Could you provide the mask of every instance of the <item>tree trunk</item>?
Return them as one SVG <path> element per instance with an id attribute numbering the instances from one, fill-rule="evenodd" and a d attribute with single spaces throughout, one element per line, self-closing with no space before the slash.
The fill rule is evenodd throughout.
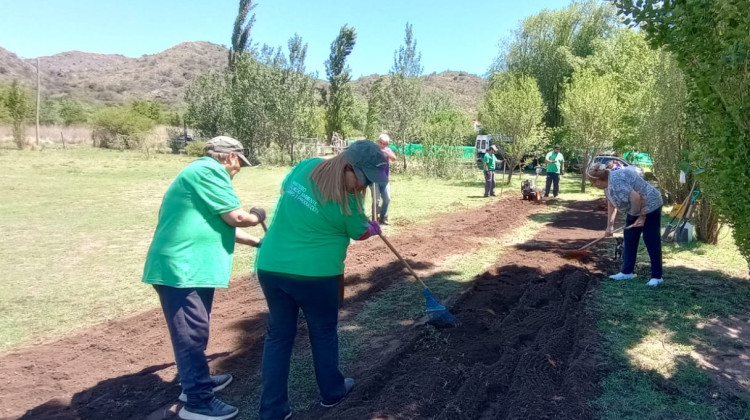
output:
<path id="1" fill-rule="evenodd" d="M 590 161 L 591 157 L 588 153 L 584 153 L 583 159 L 583 163 L 581 167 L 581 192 L 584 193 L 586 192 L 587 172 L 589 164 L 589 159 Z"/>
<path id="2" fill-rule="evenodd" d="M 720 228 L 717 214 L 713 211 L 710 199 L 704 196 L 700 201 L 696 203 L 696 207 L 694 213 L 694 219 L 696 235 L 698 239 L 709 244 L 716 245 L 718 241 L 718 236 Z"/>

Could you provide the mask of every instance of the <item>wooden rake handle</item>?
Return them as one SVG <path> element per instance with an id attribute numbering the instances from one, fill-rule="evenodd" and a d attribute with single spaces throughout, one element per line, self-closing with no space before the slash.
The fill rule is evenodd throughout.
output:
<path id="1" fill-rule="evenodd" d="M 386 237 L 379 233 L 378 237 L 379 236 L 388 247 L 404 265 L 416 280 L 421 284 L 424 289 L 429 289 L 407 262 L 400 254 L 390 242 L 386 238 Z"/>
<path id="2" fill-rule="evenodd" d="M 603 240 L 608 238 L 610 237 L 601 237 L 589 243 L 578 249 L 576 250 L 578 251 L 582 251 Z M 613 234 L 623 230 L 624 229 L 628 229 L 632 227 L 632 225 L 631 225 L 627 227 L 623 226 L 617 229 L 616 229 L 612 232 Z"/>

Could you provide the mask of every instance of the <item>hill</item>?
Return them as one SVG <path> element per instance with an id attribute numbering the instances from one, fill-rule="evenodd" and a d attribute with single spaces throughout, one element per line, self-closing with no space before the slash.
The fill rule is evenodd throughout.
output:
<path id="1" fill-rule="evenodd" d="M 135 58 L 109 54 L 101 54 L 71 51 L 40 58 L 43 93 L 49 98 L 69 96 L 90 104 L 116 104 L 135 99 L 145 99 L 156 100 L 171 107 L 181 104 L 186 86 L 200 72 L 222 70 L 227 64 L 227 51 L 226 47 L 206 42 L 184 42 L 159 53 Z M 457 106 L 472 117 L 475 113 L 486 84 L 483 78 L 463 72 L 448 71 L 437 74 L 422 76 L 426 92 L 442 92 L 452 97 Z M 36 84 L 36 59 L 24 59 L 0 46 L 0 84 L 6 84 L 15 78 L 31 88 Z M 366 98 L 372 83 L 380 76 L 371 74 L 353 81 L 354 92 L 361 98 Z"/>

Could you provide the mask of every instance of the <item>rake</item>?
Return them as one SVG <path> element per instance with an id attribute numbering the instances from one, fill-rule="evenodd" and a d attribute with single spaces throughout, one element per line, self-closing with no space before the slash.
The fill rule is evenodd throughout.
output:
<path id="1" fill-rule="evenodd" d="M 379 236 L 387 246 L 404 265 L 410 273 L 419 283 L 422 287 L 422 293 L 425 298 L 426 304 L 427 322 L 437 328 L 446 328 L 455 327 L 460 325 L 460 321 L 433 297 L 430 290 L 407 262 L 385 236 L 381 233 Z M 376 220 L 378 196 L 378 188 L 374 183 L 372 186 L 372 221 Z"/>
<path id="2" fill-rule="evenodd" d="M 601 237 L 577 249 L 563 252 L 563 256 L 567 259 L 574 259 L 579 260 L 585 257 L 590 257 L 593 253 L 588 248 L 601 241 L 610 237 Z M 616 233 L 625 229 L 629 229 L 633 226 L 631 225 L 627 227 L 623 226 L 614 230 L 612 233 Z"/>
<path id="3" fill-rule="evenodd" d="M 419 283 L 422 287 L 422 292 L 426 301 L 426 311 L 428 318 L 428 323 L 437 328 L 446 328 L 455 327 L 460 325 L 460 321 L 433 297 L 429 289 L 408 263 L 388 240 L 380 233 L 380 237 L 388 247 L 404 265 L 411 274 Z"/>

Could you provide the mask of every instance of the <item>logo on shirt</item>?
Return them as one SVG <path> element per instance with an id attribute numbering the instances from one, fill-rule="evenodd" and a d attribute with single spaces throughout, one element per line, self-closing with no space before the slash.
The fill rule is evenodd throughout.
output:
<path id="1" fill-rule="evenodd" d="M 319 213 L 318 205 L 317 201 L 312 198 L 308 193 L 306 187 L 296 181 L 292 181 L 290 187 L 284 192 L 299 202 L 311 211 L 315 213 Z"/>

